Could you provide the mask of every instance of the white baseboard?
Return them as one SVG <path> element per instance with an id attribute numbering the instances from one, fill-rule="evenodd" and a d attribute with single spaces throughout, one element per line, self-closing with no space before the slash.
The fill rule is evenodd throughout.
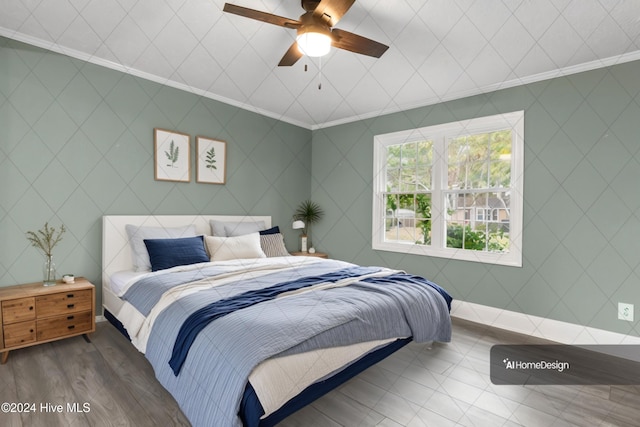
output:
<path id="1" fill-rule="evenodd" d="M 640 344 L 640 337 L 613 332 L 535 316 L 525 314 L 463 301 L 453 300 L 451 314 L 454 317 L 510 331 L 533 336 L 564 344 L 594 345 L 599 344 Z"/>

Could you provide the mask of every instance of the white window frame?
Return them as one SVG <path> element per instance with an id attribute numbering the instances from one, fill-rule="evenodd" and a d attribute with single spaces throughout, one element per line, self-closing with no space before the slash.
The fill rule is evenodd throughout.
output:
<path id="1" fill-rule="evenodd" d="M 523 190 L 524 154 L 524 110 L 507 113 L 379 135 L 374 136 L 372 232 L 372 249 L 395 252 L 510 266 L 522 267 Z M 510 202 L 510 210 L 509 233 L 510 243 L 508 252 L 489 252 L 446 247 L 446 219 L 444 214 L 445 198 L 443 191 L 447 178 L 447 140 L 460 136 L 497 131 L 508 128 L 512 130 Z M 409 242 L 385 241 L 386 175 L 387 146 L 425 140 L 433 141 L 432 194 L 431 219 L 431 245 L 422 245 Z"/>

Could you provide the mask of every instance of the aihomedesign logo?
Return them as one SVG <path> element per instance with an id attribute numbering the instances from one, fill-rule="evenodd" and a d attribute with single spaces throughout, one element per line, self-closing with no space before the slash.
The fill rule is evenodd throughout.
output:
<path id="1" fill-rule="evenodd" d="M 505 369 L 512 370 L 514 369 L 519 370 L 553 370 L 558 372 L 562 372 L 565 370 L 569 370 L 570 366 L 569 362 L 562 362 L 558 360 L 553 361 L 549 361 L 543 360 L 534 362 L 532 361 L 513 361 L 506 357 L 503 361 L 505 365 Z"/>

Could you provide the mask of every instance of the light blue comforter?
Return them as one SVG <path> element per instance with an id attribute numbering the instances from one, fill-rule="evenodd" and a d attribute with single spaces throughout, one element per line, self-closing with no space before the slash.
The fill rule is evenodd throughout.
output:
<path id="1" fill-rule="evenodd" d="M 349 286 L 309 291 L 263 302 L 232 313 L 214 321 L 202 330 L 193 343 L 179 375 L 175 376 L 168 363 L 180 328 L 190 314 L 214 301 L 254 289 L 271 286 L 300 277 L 329 273 L 353 265 L 339 261 L 323 260 L 303 268 L 273 273 L 251 280 L 231 283 L 190 295 L 173 303 L 158 316 L 149 337 L 146 354 L 155 370 L 157 378 L 174 397 L 194 426 L 237 426 L 241 424 L 237 415 L 241 398 L 249 375 L 255 366 L 271 357 L 302 352 L 314 349 L 382 339 L 413 336 L 415 341 L 450 341 L 451 331 L 448 303 L 435 288 L 408 281 L 397 283 L 376 278 L 357 281 Z M 149 305 L 134 284 L 130 295 L 139 295 L 129 300 L 133 304 Z M 172 281 L 170 272 L 160 280 L 165 288 Z M 180 285 L 182 278 L 177 278 L 176 283 Z M 140 286 L 153 286 L 143 282 Z M 388 271 L 391 279 L 394 272 Z"/>

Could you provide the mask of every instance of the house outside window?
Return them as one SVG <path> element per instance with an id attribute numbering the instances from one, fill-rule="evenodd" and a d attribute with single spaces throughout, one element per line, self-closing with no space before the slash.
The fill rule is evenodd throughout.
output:
<path id="1" fill-rule="evenodd" d="M 516 266 L 522 266 L 523 150 L 524 112 L 520 111 L 381 135 L 374 137 L 374 176 L 372 249 Z"/>

